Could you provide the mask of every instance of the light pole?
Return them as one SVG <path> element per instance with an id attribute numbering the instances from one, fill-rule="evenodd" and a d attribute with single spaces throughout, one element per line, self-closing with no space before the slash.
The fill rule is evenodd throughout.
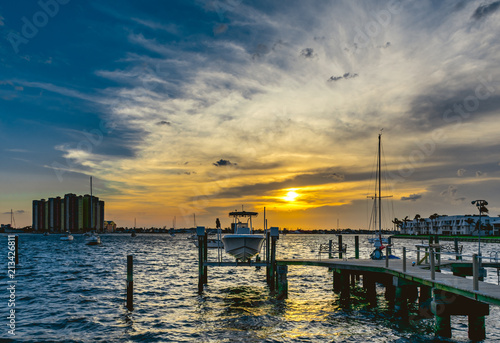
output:
<path id="1" fill-rule="evenodd" d="M 481 230 L 481 215 L 483 210 L 488 203 L 486 200 L 475 200 L 471 202 L 471 204 L 476 205 L 479 211 L 478 233 L 478 250 L 479 264 L 481 261 L 481 250 L 480 246 Z"/>

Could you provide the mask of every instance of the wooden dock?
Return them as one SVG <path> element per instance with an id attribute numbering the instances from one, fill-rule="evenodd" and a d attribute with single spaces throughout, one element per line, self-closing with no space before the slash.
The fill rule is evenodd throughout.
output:
<path id="1" fill-rule="evenodd" d="M 341 295 L 341 299 L 350 299 L 350 287 L 355 285 L 362 278 L 368 301 L 376 303 L 376 282 L 386 287 L 386 298 L 399 316 L 403 318 L 408 317 L 408 303 L 418 300 L 420 314 L 427 317 L 434 316 L 436 321 L 436 332 L 439 336 L 451 338 L 451 315 L 467 315 L 469 319 L 469 339 L 474 340 L 482 340 L 486 337 L 485 326 L 485 316 L 489 314 L 489 305 L 500 306 L 500 286 L 479 281 L 472 262 L 456 261 L 444 261 L 438 266 L 434 266 L 434 274 L 430 265 L 417 265 L 401 260 L 368 260 L 352 259 L 348 260 L 332 259 L 321 260 L 317 259 L 289 259 L 276 261 L 278 274 L 281 266 L 286 268 L 277 278 L 277 289 L 288 289 L 286 274 L 288 266 L 309 266 L 326 267 L 333 272 L 333 290 Z M 484 263 L 483 266 L 494 267 L 500 267 L 498 263 Z M 455 274 L 439 272 L 439 268 L 443 269 L 448 268 Z M 463 276 L 476 274 L 473 279 L 467 279 Z"/>
<path id="2" fill-rule="evenodd" d="M 500 268 L 500 263 L 481 263 L 475 254 L 472 261 L 462 261 L 458 248 L 458 242 L 455 240 L 456 260 L 441 261 L 441 246 L 430 243 L 419 263 L 407 262 L 406 257 L 406 248 L 403 247 L 403 259 L 387 259 L 383 260 L 359 259 L 359 237 L 355 236 L 355 259 L 342 259 L 346 256 L 341 235 L 336 245 L 331 241 L 321 249 L 317 259 L 276 259 L 276 243 L 279 238 L 279 230 L 275 226 L 266 232 L 266 247 L 263 260 L 239 262 L 207 261 L 207 235 L 204 227 L 197 227 L 197 234 L 199 243 L 198 264 L 198 291 L 200 295 L 208 281 L 208 267 L 236 267 L 245 266 L 266 267 L 266 280 L 271 292 L 277 299 L 285 299 L 288 295 L 288 286 L 287 275 L 289 266 L 327 267 L 333 274 L 333 291 L 339 294 L 341 301 L 350 302 L 351 287 L 356 287 L 361 280 L 369 304 L 377 305 L 376 285 L 380 284 L 385 287 L 385 297 L 396 315 L 403 320 L 409 319 L 409 304 L 418 300 L 418 317 L 435 318 L 435 331 L 437 336 L 451 338 L 451 315 L 468 315 L 469 337 L 473 342 L 486 339 L 485 318 L 489 313 L 489 305 L 500 306 L 500 286 L 481 281 L 485 274 L 484 267 Z M 328 259 L 320 259 L 322 253 L 328 254 Z M 439 272 L 448 268 L 451 273 Z M 338 255 L 339 259 L 331 258 Z M 422 265 L 423 261 L 430 262 Z"/>

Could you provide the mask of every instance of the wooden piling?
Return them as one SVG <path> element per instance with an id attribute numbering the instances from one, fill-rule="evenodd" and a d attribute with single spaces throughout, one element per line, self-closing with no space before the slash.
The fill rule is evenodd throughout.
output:
<path id="1" fill-rule="evenodd" d="M 328 254 L 328 258 L 331 259 L 333 258 L 332 251 L 332 244 L 333 246 L 332 240 L 329 240 L 329 247 Z"/>
<path id="2" fill-rule="evenodd" d="M 434 258 L 435 260 L 434 252 L 433 248 L 430 248 L 430 264 L 431 280 L 435 280 L 435 265 Z"/>
<path id="3" fill-rule="evenodd" d="M 266 253 L 265 251 L 266 257 L 266 281 L 269 287 L 271 283 L 271 276 L 270 257 L 270 231 L 267 231 L 266 234 Z"/>
<path id="4" fill-rule="evenodd" d="M 473 289 L 474 291 L 478 291 L 479 287 L 479 269 L 478 256 L 477 254 L 473 254 Z"/>
<path id="5" fill-rule="evenodd" d="M 288 287 L 287 276 L 288 266 L 286 265 L 278 265 L 277 267 L 276 282 L 276 297 L 279 301 L 280 300 L 287 298 L 288 294 Z"/>
<path id="6" fill-rule="evenodd" d="M 134 310 L 133 303 L 133 255 L 127 255 L 127 302 L 126 306 L 129 311 L 133 311 Z"/>
<path id="7" fill-rule="evenodd" d="M 403 272 L 406 272 L 406 266 L 407 262 L 406 257 L 406 247 L 403 247 Z"/>
<path id="8" fill-rule="evenodd" d="M 359 259 L 359 236 L 356 235 L 354 238 L 355 238 L 355 259 Z"/>
<path id="9" fill-rule="evenodd" d="M 339 259 L 342 259 L 343 256 L 342 251 L 343 246 L 342 245 L 342 235 L 338 235 L 338 239 Z"/>
<path id="10" fill-rule="evenodd" d="M 458 255 L 460 254 L 458 238 L 454 238 L 454 249 L 456 256 L 456 260 L 462 260 L 462 257 Z"/>
<path id="11" fill-rule="evenodd" d="M 270 230 L 271 245 L 270 258 L 271 259 L 270 264 L 270 282 L 269 286 L 271 291 L 274 292 L 276 288 L 276 243 L 278 239 L 279 235 L 279 228 L 277 227 L 271 227 Z"/>
<path id="12" fill-rule="evenodd" d="M 470 340 L 475 341 L 481 341 L 485 340 L 486 336 L 485 323 L 485 316 L 481 315 L 469 314 L 468 317 L 468 336 Z"/>
<path id="13" fill-rule="evenodd" d="M 199 265 L 198 272 L 199 270 L 198 281 L 198 294 L 202 294 L 203 292 L 203 286 L 205 282 L 205 271 L 206 269 L 204 265 L 205 259 L 205 249 L 206 245 L 205 240 L 206 242 L 205 228 L 203 227 L 197 227 L 196 232 L 197 232 L 198 242 L 198 257 Z"/>
<path id="14" fill-rule="evenodd" d="M 204 241 L 203 256 L 203 262 L 207 262 L 208 260 L 208 231 L 205 231 Z M 204 278 L 203 283 L 206 284 L 208 283 L 208 266 L 205 266 L 204 264 L 204 272 L 203 274 Z"/>
<path id="15" fill-rule="evenodd" d="M 19 263 L 19 239 L 18 235 L 15 235 L 15 266 L 17 267 Z"/>

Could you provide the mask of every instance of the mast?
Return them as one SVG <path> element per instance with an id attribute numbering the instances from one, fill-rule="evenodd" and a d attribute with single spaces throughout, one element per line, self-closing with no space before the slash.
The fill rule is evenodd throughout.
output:
<path id="1" fill-rule="evenodd" d="M 381 233 L 381 132 L 378 137 L 378 207 L 379 233 Z"/>
<path id="2" fill-rule="evenodd" d="M 92 176 L 90 176 L 90 226 L 92 232 L 93 230 L 93 201 L 92 184 Z"/>

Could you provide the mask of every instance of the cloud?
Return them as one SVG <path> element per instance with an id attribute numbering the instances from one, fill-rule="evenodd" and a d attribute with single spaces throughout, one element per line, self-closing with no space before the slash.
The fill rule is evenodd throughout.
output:
<path id="1" fill-rule="evenodd" d="M 487 174 L 481 171 L 476 171 L 475 174 L 476 178 L 478 178 L 482 177 L 486 175 Z"/>
<path id="2" fill-rule="evenodd" d="M 238 163 L 233 163 L 228 160 L 222 159 L 220 159 L 220 160 L 212 164 L 217 167 L 224 166 L 236 166 L 237 164 Z"/>
<path id="3" fill-rule="evenodd" d="M 345 73 L 341 76 L 332 76 L 327 80 L 330 82 L 334 81 L 332 82 L 338 81 L 342 79 L 350 79 L 358 77 L 358 74 L 356 73 L 350 74 L 352 73 L 348 72 L 346 73 Z"/>
<path id="4" fill-rule="evenodd" d="M 16 210 L 12 212 L 15 214 L 23 214 L 27 212 L 23 210 L 22 210 Z M 10 215 L 11 213 L 9 210 L 8 212 L 4 212 L 1 214 L 6 215 Z"/>
<path id="5" fill-rule="evenodd" d="M 405 197 L 406 196 L 401 197 L 401 200 L 404 201 L 415 201 L 422 198 L 422 195 L 420 194 L 410 194 L 409 196 Z"/>
<path id="6" fill-rule="evenodd" d="M 160 125 L 160 126 L 162 125 L 171 126 L 171 123 L 167 121 L 163 120 L 158 122 L 157 121 L 156 125 Z"/>
<path id="7" fill-rule="evenodd" d="M 466 169 L 461 168 L 461 170 L 460 168 L 457 172 L 457 176 L 461 177 L 464 176 L 465 172 L 466 174 Z"/>
<path id="8" fill-rule="evenodd" d="M 449 185 L 447 189 L 441 192 L 440 195 L 446 199 L 452 204 L 457 205 L 461 204 L 467 199 L 464 197 L 457 197 L 458 188 L 457 187 L 453 185 Z"/>
<path id="9" fill-rule="evenodd" d="M 489 15 L 490 15 L 495 12 L 500 8 L 500 1 L 496 1 L 486 5 L 480 5 L 474 12 L 471 18 L 478 20 L 482 19 Z"/>
<path id="10" fill-rule="evenodd" d="M 317 54 L 315 53 L 313 48 L 304 48 L 306 49 L 302 49 L 300 53 L 300 56 L 306 59 L 311 59 L 317 57 Z"/>

